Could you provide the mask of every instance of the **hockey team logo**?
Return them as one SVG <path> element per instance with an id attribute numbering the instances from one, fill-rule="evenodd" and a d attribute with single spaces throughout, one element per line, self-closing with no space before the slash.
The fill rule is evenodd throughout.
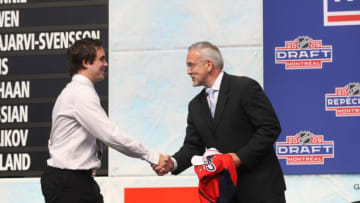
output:
<path id="1" fill-rule="evenodd" d="M 314 40 L 307 36 L 300 36 L 292 41 L 285 41 L 285 47 L 275 47 L 275 64 L 285 64 L 285 70 L 302 69 L 321 69 L 323 63 L 328 62 L 332 62 L 332 45 L 322 45 L 322 40 Z"/>
<path id="2" fill-rule="evenodd" d="M 323 0 L 324 25 L 327 26 L 334 26 L 355 25 L 360 25 L 360 0 Z"/>
<path id="3" fill-rule="evenodd" d="M 324 141 L 323 135 L 316 135 L 309 131 L 301 131 L 293 136 L 286 136 L 286 142 L 276 142 L 276 152 L 279 159 L 286 159 L 286 165 L 307 165 L 324 164 L 325 158 L 334 158 L 334 141 Z"/>
<path id="4" fill-rule="evenodd" d="M 208 161 L 208 163 L 206 165 L 206 169 L 211 172 L 214 172 L 216 169 L 216 167 L 213 162 L 212 159 L 214 156 L 209 156 L 211 157 L 207 157 Z"/>
<path id="5" fill-rule="evenodd" d="M 335 93 L 330 93 L 325 95 L 325 107 L 326 111 L 335 111 L 336 113 L 336 117 L 351 116 L 360 116 L 360 83 L 358 82 L 352 82 L 343 87 L 339 87 L 335 89 Z"/>

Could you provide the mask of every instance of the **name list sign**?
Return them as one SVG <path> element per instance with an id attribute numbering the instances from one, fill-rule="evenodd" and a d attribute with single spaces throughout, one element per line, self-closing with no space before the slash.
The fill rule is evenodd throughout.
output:
<path id="1" fill-rule="evenodd" d="M 57 96 L 70 79 L 68 73 L 66 51 L 76 40 L 87 38 L 101 39 L 104 43 L 104 48 L 107 53 L 108 35 L 108 0 L 64 0 L 60 1 L 40 0 L 0 0 L 0 138 L 0 177 L 39 177 L 46 166 L 46 161 L 49 157 L 47 144 L 51 126 L 51 111 Z M 105 81 L 96 85 L 104 109 L 108 111 L 108 78 L 106 73 Z M 102 166 L 96 175 L 107 175 L 108 152 L 106 148 Z"/>

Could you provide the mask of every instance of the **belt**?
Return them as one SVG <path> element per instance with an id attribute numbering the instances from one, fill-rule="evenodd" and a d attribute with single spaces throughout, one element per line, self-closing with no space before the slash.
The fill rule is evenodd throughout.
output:
<path id="1" fill-rule="evenodd" d="M 93 174 L 93 170 L 78 170 L 66 169 L 54 168 L 56 167 L 47 166 L 47 170 L 51 172 L 61 172 L 70 173 L 82 175 L 92 176 Z"/>

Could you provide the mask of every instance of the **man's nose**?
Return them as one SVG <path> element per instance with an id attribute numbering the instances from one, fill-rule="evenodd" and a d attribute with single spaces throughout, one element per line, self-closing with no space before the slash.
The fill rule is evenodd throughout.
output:
<path id="1" fill-rule="evenodd" d="M 187 67 L 187 73 L 190 75 L 192 73 L 192 69 L 189 67 Z"/>

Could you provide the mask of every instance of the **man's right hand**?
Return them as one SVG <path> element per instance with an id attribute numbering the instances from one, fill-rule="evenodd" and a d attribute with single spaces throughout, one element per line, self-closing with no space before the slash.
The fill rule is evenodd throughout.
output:
<path id="1" fill-rule="evenodd" d="M 152 166 L 153 170 L 157 173 L 157 175 L 161 176 L 166 174 L 174 168 L 174 164 L 170 156 L 168 155 L 166 155 L 160 154 L 160 157 L 158 165 L 153 164 Z"/>

